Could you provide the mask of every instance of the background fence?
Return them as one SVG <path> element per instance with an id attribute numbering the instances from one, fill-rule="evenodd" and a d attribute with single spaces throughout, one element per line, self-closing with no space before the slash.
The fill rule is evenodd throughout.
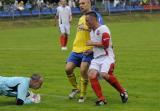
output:
<path id="1" fill-rule="evenodd" d="M 121 13 L 144 12 L 148 12 L 152 13 L 155 12 L 160 13 L 160 2 L 157 0 L 116 0 L 112 1 L 108 0 L 104 0 L 102 1 L 92 1 L 92 8 L 104 14 L 110 15 L 113 14 Z M 46 15 L 55 15 L 56 11 L 56 6 L 57 8 L 58 4 L 48 3 L 50 2 L 44 3 L 39 2 L 33 3 L 28 2 L 24 4 L 23 3 L 23 7 L 18 7 L 16 3 L 11 3 L 7 4 L 0 2 L 0 18 L 4 18 L 8 17 L 9 18 L 22 17 L 27 16 L 27 17 L 31 16 L 40 17 Z M 72 13 L 75 14 L 79 14 L 80 12 L 78 5 L 73 5 L 72 7 L 71 5 Z M 25 9 L 20 9 L 23 8 Z"/>

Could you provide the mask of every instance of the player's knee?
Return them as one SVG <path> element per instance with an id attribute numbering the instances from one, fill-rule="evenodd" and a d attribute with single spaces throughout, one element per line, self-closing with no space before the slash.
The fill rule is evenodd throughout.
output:
<path id="1" fill-rule="evenodd" d="M 94 79 L 98 76 L 98 72 L 94 70 L 89 70 L 88 73 L 88 78 L 90 79 Z"/>
<path id="2" fill-rule="evenodd" d="M 66 74 L 69 75 L 73 73 L 73 68 L 71 67 L 66 66 L 65 69 Z"/>
<path id="3" fill-rule="evenodd" d="M 89 63 L 87 62 L 82 62 L 80 67 L 80 71 L 82 75 L 86 75 L 88 71 L 89 65 Z"/>
<path id="4" fill-rule="evenodd" d="M 65 33 L 61 33 L 61 36 L 65 36 Z"/>
<path id="5" fill-rule="evenodd" d="M 109 74 L 107 73 L 103 73 L 101 74 L 102 78 L 104 78 L 105 80 L 109 80 Z"/>
<path id="6" fill-rule="evenodd" d="M 86 74 L 88 70 L 88 67 L 87 69 L 85 68 L 80 68 L 80 71 L 82 75 Z"/>
<path id="7" fill-rule="evenodd" d="M 84 79 L 88 79 L 88 73 L 87 75 L 88 70 L 80 70 L 81 77 Z"/>

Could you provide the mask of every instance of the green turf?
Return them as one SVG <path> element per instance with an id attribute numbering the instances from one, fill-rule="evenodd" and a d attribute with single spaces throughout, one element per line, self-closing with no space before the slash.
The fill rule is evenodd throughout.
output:
<path id="1" fill-rule="evenodd" d="M 156 17 L 154 18 L 145 19 L 137 18 L 131 21 L 127 20 L 121 20 L 116 16 L 111 17 L 106 17 L 108 18 L 106 22 L 111 30 L 115 53 L 116 53 L 116 67 L 115 72 L 118 78 L 123 85 L 129 92 L 129 100 L 127 104 L 122 104 L 120 100 L 119 94 L 107 83 L 104 81 L 101 82 L 103 89 L 104 94 L 107 98 L 108 102 L 108 106 L 96 107 L 94 104 L 96 97 L 92 91 L 89 84 L 88 90 L 88 94 L 86 102 L 81 104 L 77 102 L 77 99 L 72 100 L 68 100 L 67 96 L 71 89 L 72 88 L 68 82 L 66 76 L 64 72 L 65 60 L 68 56 L 71 49 L 74 36 L 76 32 L 76 25 L 72 24 L 71 35 L 69 42 L 69 50 L 64 52 L 60 50 L 58 42 L 58 34 L 59 36 L 58 28 L 52 26 L 52 20 L 48 20 L 10 21 L 1 21 L 0 32 L 0 75 L 5 76 L 29 76 L 33 73 L 42 73 L 45 79 L 44 85 L 40 90 L 35 92 L 42 94 L 42 102 L 39 104 L 19 106 L 14 105 L 15 99 L 16 98 L 0 97 L 0 111 L 69 111 L 159 111 L 160 105 L 160 78 L 159 74 L 160 70 L 160 21 Z M 79 71 L 77 68 L 77 76 L 79 76 Z M 77 20 L 73 21 L 77 23 Z M 114 22 L 113 20 L 119 20 Z M 120 18 L 125 18 L 124 16 Z"/>

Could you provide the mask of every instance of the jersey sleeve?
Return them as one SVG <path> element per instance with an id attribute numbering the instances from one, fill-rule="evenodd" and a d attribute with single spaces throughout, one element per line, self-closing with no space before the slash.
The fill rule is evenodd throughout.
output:
<path id="1" fill-rule="evenodd" d="M 69 14 L 72 15 L 72 12 L 70 6 L 69 9 Z"/>
<path id="2" fill-rule="evenodd" d="M 56 16 L 59 16 L 59 8 L 57 6 L 56 11 Z"/>
<path id="3" fill-rule="evenodd" d="M 34 102 L 30 99 L 32 98 L 26 98 L 24 102 L 24 104 L 30 104 Z"/>
<path id="4" fill-rule="evenodd" d="M 102 43 L 105 48 L 108 48 L 110 39 L 110 35 L 106 32 L 105 31 L 102 35 Z"/>
<path id="5" fill-rule="evenodd" d="M 29 81 L 27 80 L 23 80 L 19 85 L 17 91 L 17 99 L 21 99 L 24 103 L 25 104 L 31 103 L 31 101 L 26 99 L 29 87 Z"/>

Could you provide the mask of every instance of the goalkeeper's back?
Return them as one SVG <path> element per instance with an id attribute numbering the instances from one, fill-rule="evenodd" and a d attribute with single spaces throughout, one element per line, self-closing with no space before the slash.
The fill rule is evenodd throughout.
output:
<path id="1" fill-rule="evenodd" d="M 36 95 L 36 97 L 32 98 L 33 97 L 29 98 L 27 97 L 31 94 L 29 94 L 29 88 L 35 89 L 39 89 L 41 86 L 43 82 L 43 78 L 38 74 L 33 74 L 30 78 L 26 77 L 4 77 L 0 76 L 0 95 L 16 97 L 16 104 L 19 105 L 33 103 L 39 103 L 40 97 L 39 95 Z"/>
<path id="2" fill-rule="evenodd" d="M 30 78 L 24 77 L 4 77 L 0 76 L 0 95 L 11 96 L 19 98 L 23 100 L 24 99 L 25 99 L 29 88 Z"/>

